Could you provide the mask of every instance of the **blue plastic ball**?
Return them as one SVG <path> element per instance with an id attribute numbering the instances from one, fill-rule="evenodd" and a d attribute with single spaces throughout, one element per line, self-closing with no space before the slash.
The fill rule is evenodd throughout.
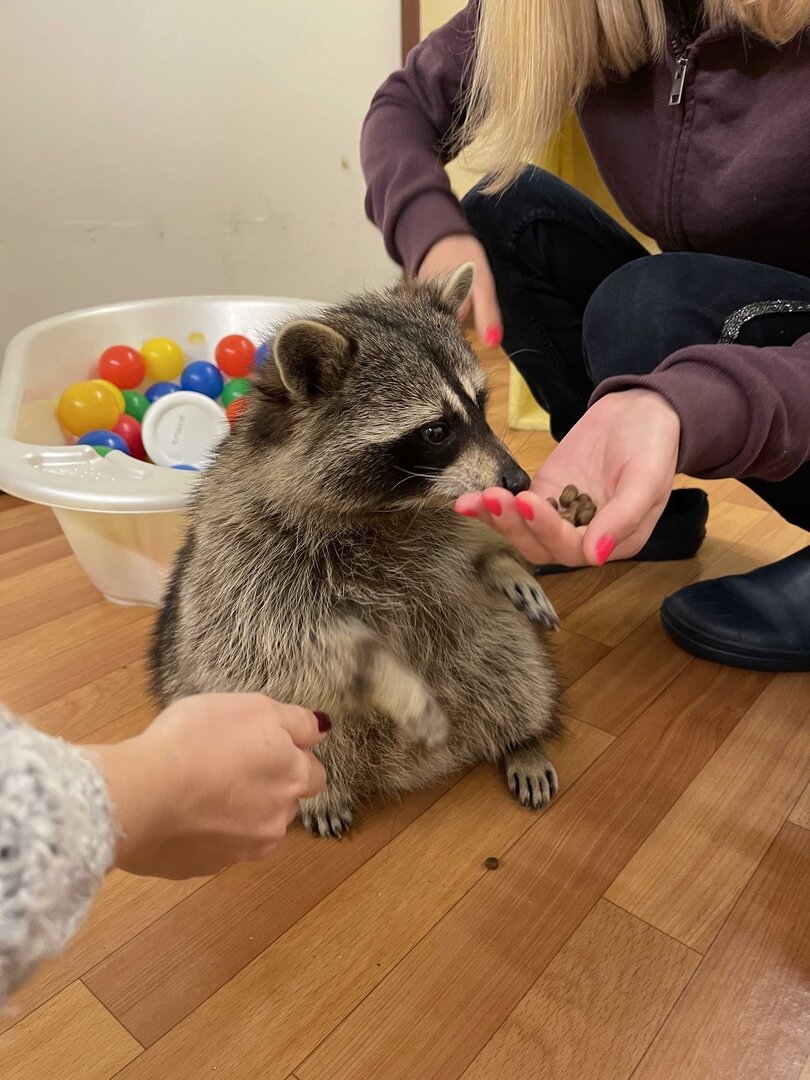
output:
<path id="1" fill-rule="evenodd" d="M 193 361 L 185 367 L 181 377 L 181 386 L 183 390 L 200 393 L 213 399 L 218 398 L 222 391 L 224 384 L 223 376 L 217 367 L 206 361 Z"/>
<path id="2" fill-rule="evenodd" d="M 257 348 L 254 359 L 254 367 L 258 368 L 265 364 L 268 358 L 272 342 L 268 341 L 263 343 Z"/>
<path id="3" fill-rule="evenodd" d="M 145 395 L 150 404 L 169 394 L 180 391 L 180 386 L 174 383 L 165 381 L 161 381 L 155 383 L 145 391 Z"/>
<path id="4" fill-rule="evenodd" d="M 190 471 L 197 472 L 200 470 L 195 466 L 187 464 L 176 464 L 169 467 L 173 468 L 172 469 L 184 471 Z"/>
<path id="5" fill-rule="evenodd" d="M 96 447 L 105 447 L 111 450 L 118 450 L 126 454 L 130 453 L 128 445 L 122 437 L 111 430 L 97 429 L 84 434 L 77 440 L 79 445 L 86 445 Z"/>

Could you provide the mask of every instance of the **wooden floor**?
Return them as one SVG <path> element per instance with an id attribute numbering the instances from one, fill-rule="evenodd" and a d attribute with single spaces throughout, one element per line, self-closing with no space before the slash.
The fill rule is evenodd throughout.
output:
<path id="1" fill-rule="evenodd" d="M 277 1080 L 720 1080 L 810 1078 L 810 675 L 772 675 L 729 670 L 689 658 L 665 638 L 656 615 L 662 597 L 691 581 L 749 568 L 802 547 L 806 540 L 735 482 L 712 483 L 710 533 L 699 558 L 688 563 L 610 566 L 546 580 L 564 623 L 557 649 L 569 692 L 573 736 L 556 754 L 563 794 L 539 817 L 513 803 L 499 774 L 484 767 L 395 805 L 372 808 L 346 842 L 314 841 L 295 829 L 276 859 L 182 884 L 111 875 L 86 927 L 65 956 L 41 971 L 17 998 L 17 1015 L 0 1018 L 0 1076 L 5 1080 L 173 1080 L 273 1078 Z M 115 608 L 100 600 L 79 569 L 49 512 L 3 497 L 0 501 L 0 695 L 44 729 L 77 740 L 117 740 L 138 731 L 152 716 L 144 691 L 143 652 L 153 615 L 145 610 Z M 508 437 L 525 467 L 535 469 L 550 445 L 546 435 L 511 432 Z M 505 427 L 506 372 L 493 359 L 493 427 Z"/>

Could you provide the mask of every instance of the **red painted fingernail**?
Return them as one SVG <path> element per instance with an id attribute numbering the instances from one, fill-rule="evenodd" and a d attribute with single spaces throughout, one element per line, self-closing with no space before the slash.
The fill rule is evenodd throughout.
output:
<path id="1" fill-rule="evenodd" d="M 497 498 L 493 496 L 482 495 L 482 500 L 486 509 L 494 516 L 500 516 L 502 512 L 502 508 Z"/>
<path id="2" fill-rule="evenodd" d="M 477 511 L 471 508 L 461 508 L 456 511 L 461 515 L 471 518 L 477 518 L 478 516 Z"/>
<path id="3" fill-rule="evenodd" d="M 316 720 L 317 718 L 318 728 L 321 733 L 327 732 L 331 729 L 332 725 L 331 721 L 328 715 L 322 712 L 315 712 Z"/>
<path id="4" fill-rule="evenodd" d="M 531 505 L 518 499 L 515 500 L 518 511 L 525 520 L 530 521 L 534 520 L 535 514 Z"/>
<path id="5" fill-rule="evenodd" d="M 600 538 L 596 545 L 595 550 L 598 564 L 601 566 L 606 562 L 616 546 L 616 541 L 611 535 L 607 534 Z"/>
<path id="6" fill-rule="evenodd" d="M 495 347 L 500 345 L 502 340 L 502 332 L 499 327 L 493 325 L 487 328 L 484 335 L 485 344 L 490 347 Z"/>

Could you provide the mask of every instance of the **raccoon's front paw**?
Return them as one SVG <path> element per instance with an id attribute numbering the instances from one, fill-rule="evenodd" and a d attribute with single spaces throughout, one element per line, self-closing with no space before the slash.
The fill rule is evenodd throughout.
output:
<path id="1" fill-rule="evenodd" d="M 560 620 L 552 604 L 540 586 L 530 580 L 515 580 L 507 583 L 504 588 L 505 593 L 516 609 L 525 613 L 530 621 L 551 630 L 556 630 L 560 628 Z"/>
<path id="2" fill-rule="evenodd" d="M 399 726 L 404 736 L 410 741 L 428 750 L 436 748 L 446 743 L 449 733 L 449 724 L 444 712 L 430 693 L 426 691 L 413 701 L 410 708 L 404 711 L 399 718 Z"/>
<path id="3" fill-rule="evenodd" d="M 539 747 L 530 746 L 514 752 L 506 757 L 505 769 L 508 786 L 516 799 L 524 806 L 539 810 L 548 805 L 556 795 L 558 788 L 558 778 L 553 766 Z"/>
<path id="4" fill-rule="evenodd" d="M 300 805 L 300 817 L 305 828 L 314 836 L 340 839 L 350 830 L 353 820 L 352 808 L 348 802 L 335 797 L 327 790 L 314 798 L 301 800 Z"/>

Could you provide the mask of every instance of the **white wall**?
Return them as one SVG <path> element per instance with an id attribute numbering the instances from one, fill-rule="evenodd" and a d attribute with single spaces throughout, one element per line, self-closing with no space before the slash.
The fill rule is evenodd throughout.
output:
<path id="1" fill-rule="evenodd" d="M 368 284 L 379 284 L 394 274 L 377 233 L 365 222 L 358 145 L 360 125 L 373 90 L 399 62 L 399 0 L 35 0 L 0 0 L 0 348 L 14 330 L 48 314 L 102 302 L 173 294 L 234 293 L 280 294 L 330 299 Z"/>

